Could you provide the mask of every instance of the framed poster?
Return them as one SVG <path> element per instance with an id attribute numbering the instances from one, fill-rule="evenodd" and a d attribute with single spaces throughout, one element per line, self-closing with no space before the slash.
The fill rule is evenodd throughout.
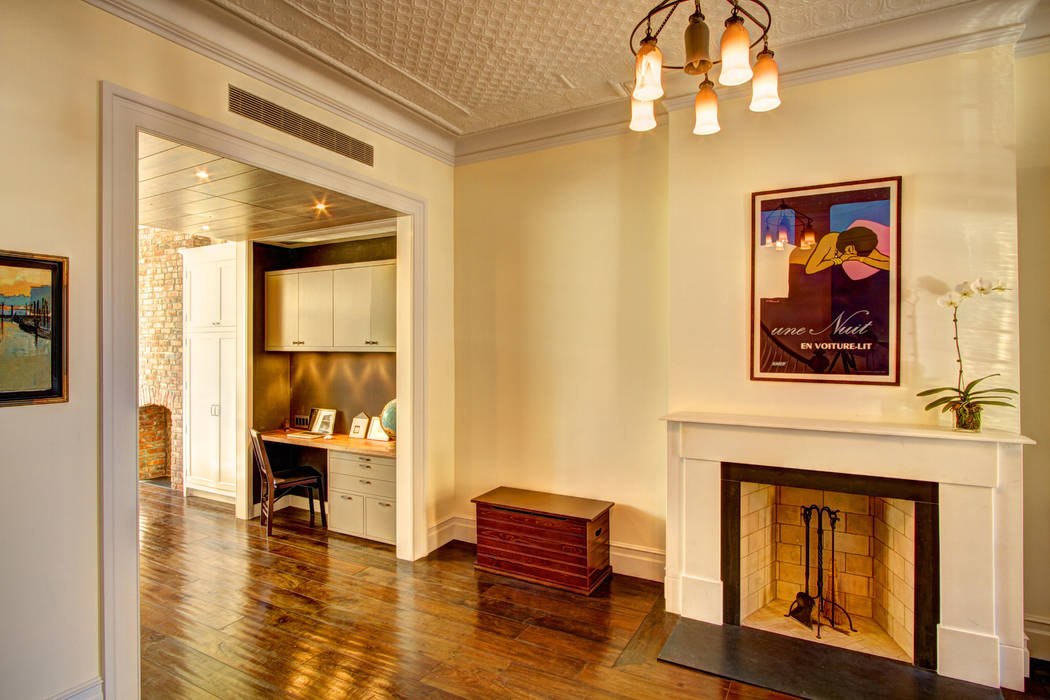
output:
<path id="1" fill-rule="evenodd" d="M 752 193 L 751 359 L 750 379 L 854 384 L 899 385 L 900 361 L 900 259 L 901 177 L 894 177 Z"/>
<path id="2" fill-rule="evenodd" d="M 67 358 L 67 310 L 68 258 L 6 251 L 0 251 L 0 406 L 60 402 L 68 401 Z"/>

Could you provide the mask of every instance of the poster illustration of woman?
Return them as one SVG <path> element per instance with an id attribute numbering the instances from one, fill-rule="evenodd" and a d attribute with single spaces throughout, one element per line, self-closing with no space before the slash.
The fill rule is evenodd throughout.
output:
<path id="1" fill-rule="evenodd" d="M 900 177 L 887 178 L 753 193 L 752 234 L 752 313 L 751 378 L 755 380 L 799 381 L 899 385 L 900 263 Z"/>

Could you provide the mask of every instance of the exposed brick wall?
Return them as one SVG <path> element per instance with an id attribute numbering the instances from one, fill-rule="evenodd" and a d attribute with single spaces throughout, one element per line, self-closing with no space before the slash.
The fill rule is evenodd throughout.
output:
<path id="1" fill-rule="evenodd" d="M 182 344 L 182 261 L 178 249 L 209 245 L 214 242 L 211 238 L 158 229 L 139 229 L 139 286 L 138 297 L 139 319 L 139 369 L 140 405 L 155 404 L 166 407 L 170 412 L 169 471 L 173 488 L 183 489 Z"/>
<path id="2" fill-rule="evenodd" d="M 139 446 L 138 459 L 139 479 L 152 479 L 170 476 L 170 451 L 171 433 L 170 428 L 171 412 L 163 406 L 152 404 L 138 407 L 138 430 Z"/>

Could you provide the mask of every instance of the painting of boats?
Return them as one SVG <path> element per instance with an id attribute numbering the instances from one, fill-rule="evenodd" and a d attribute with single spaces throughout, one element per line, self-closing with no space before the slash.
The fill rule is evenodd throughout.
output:
<path id="1" fill-rule="evenodd" d="M 67 401 L 66 342 L 67 258 L 0 251 L 0 406 Z"/>

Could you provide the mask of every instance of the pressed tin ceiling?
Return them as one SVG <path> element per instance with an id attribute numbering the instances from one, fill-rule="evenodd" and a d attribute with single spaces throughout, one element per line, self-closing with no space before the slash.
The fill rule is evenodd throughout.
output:
<path id="1" fill-rule="evenodd" d="M 626 44 L 629 32 L 656 0 L 270 0 L 209 0 L 266 31 L 410 105 L 453 133 L 466 134 L 624 99 L 619 89 L 632 81 L 633 63 Z M 793 43 L 865 27 L 961 3 L 957 0 L 766 0 L 774 18 L 769 44 L 778 51 Z M 681 32 L 690 11 L 684 5 L 675 14 L 661 43 L 670 64 L 679 59 Z M 715 43 L 730 6 L 723 0 L 702 1 Z"/>

